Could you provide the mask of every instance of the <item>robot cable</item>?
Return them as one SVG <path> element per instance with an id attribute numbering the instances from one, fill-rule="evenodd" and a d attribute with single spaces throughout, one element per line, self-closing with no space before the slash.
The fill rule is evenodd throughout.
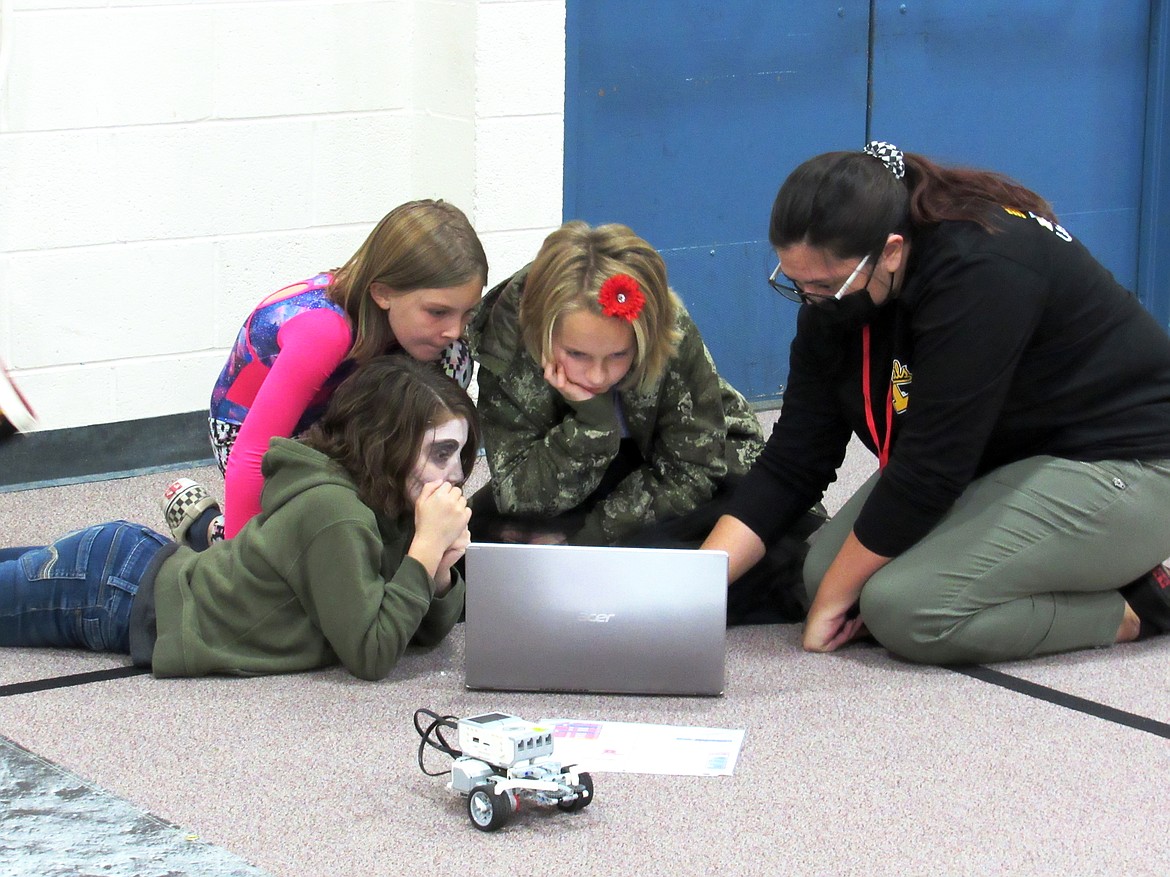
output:
<path id="1" fill-rule="evenodd" d="M 421 738 L 418 751 L 418 764 L 423 773 L 429 776 L 440 776 L 451 772 L 450 768 L 442 771 L 432 772 L 427 769 L 424 762 L 426 748 L 431 747 L 449 756 L 453 759 L 460 757 L 463 753 L 448 742 L 443 732 L 444 727 L 457 733 L 459 717 L 449 715 L 440 715 L 428 709 L 420 708 L 414 713 L 414 726 Z M 419 717 L 427 717 L 432 721 L 424 728 Z"/>

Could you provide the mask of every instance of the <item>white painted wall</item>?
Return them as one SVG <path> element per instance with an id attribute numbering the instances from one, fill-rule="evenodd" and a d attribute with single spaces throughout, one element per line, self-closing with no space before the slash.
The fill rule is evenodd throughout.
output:
<path id="1" fill-rule="evenodd" d="M 397 204 L 416 197 L 443 197 L 464 209 L 480 233 L 496 280 L 526 263 L 562 215 L 565 0 L 381 0 L 377 3 L 303 0 L 0 0 L 0 38 L 7 74 L 0 89 L 0 355 L 47 428 L 62 428 L 204 409 L 231 340 L 254 303 L 277 287 L 344 262 L 380 217 Z"/>

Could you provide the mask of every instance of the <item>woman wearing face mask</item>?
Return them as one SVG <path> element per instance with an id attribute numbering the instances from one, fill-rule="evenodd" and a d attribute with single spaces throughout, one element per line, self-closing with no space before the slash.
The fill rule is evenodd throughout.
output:
<path id="1" fill-rule="evenodd" d="M 117 520 L 71 533 L 46 546 L 0 549 L 0 646 L 72 647 L 126 653 L 157 676 L 254 675 L 302 671 L 339 663 L 356 676 L 372 680 L 386 677 L 410 642 L 426 645 L 439 642 L 456 622 L 463 607 L 464 584 L 453 567 L 469 543 L 467 504 L 459 487 L 474 461 L 479 430 L 471 398 L 435 365 L 400 355 L 370 359 L 337 387 L 323 416 L 298 440 L 274 437 L 264 458 L 261 509 L 232 540 L 217 542 L 201 553 L 139 525 Z"/>
<path id="2" fill-rule="evenodd" d="M 718 372 L 693 320 L 669 286 L 663 257 L 627 226 L 571 221 L 549 235 L 532 263 L 493 289 L 478 307 L 467 330 L 479 366 L 479 404 L 491 481 L 473 497 L 473 537 L 478 541 L 677 546 L 697 547 L 719 516 L 733 483 L 746 472 L 764 444 L 759 422 L 745 400 Z M 803 616 L 803 589 L 797 587 L 806 534 L 824 519 L 811 513 L 774 540 L 767 555 L 728 594 L 728 618 L 733 623 L 793 622 Z"/>
<path id="3" fill-rule="evenodd" d="M 704 545 L 729 551 L 732 579 L 759 557 L 764 542 L 823 494 L 855 433 L 878 457 L 878 470 L 821 531 L 804 567 L 812 602 L 802 640 L 809 651 L 832 651 L 868 630 L 882 645 L 910 660 L 942 664 L 1006 660 L 1127 641 L 1170 629 L 1170 578 L 1161 563 L 1170 553 L 1170 342 L 1164 330 L 1061 225 L 1043 198 L 996 173 L 945 168 L 885 143 L 871 143 L 861 152 L 828 153 L 807 161 L 789 176 L 774 202 L 769 237 L 780 261 L 768 282 L 801 305 L 783 410 L 768 445 Z"/>

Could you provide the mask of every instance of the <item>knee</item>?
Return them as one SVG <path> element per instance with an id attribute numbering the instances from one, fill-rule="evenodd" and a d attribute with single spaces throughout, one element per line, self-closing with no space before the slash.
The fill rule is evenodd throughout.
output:
<path id="1" fill-rule="evenodd" d="M 954 659 L 948 637 L 951 622 L 946 613 L 932 610 L 920 590 L 897 581 L 882 577 L 880 573 L 867 583 L 861 594 L 860 612 L 868 630 L 882 646 L 902 658 L 919 663 L 934 664 L 954 663 Z"/>

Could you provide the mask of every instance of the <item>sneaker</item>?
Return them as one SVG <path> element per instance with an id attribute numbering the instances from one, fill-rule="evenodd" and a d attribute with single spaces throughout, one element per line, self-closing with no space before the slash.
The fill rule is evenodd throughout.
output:
<path id="1" fill-rule="evenodd" d="M 168 485 L 165 491 L 162 506 L 165 521 L 176 541 L 184 542 L 193 523 L 207 510 L 218 505 L 217 500 L 200 483 L 188 478 L 180 478 Z"/>
<path id="2" fill-rule="evenodd" d="M 1143 638 L 1153 634 L 1170 632 L 1170 572 L 1164 564 L 1160 564 L 1149 573 L 1121 589 L 1120 593 L 1137 615 L 1141 623 L 1141 634 Z"/>
<path id="3" fill-rule="evenodd" d="M 19 432 L 29 432 L 36 427 L 36 419 L 31 408 L 9 377 L 2 363 L 0 363 L 0 440 L 4 440 Z"/>

